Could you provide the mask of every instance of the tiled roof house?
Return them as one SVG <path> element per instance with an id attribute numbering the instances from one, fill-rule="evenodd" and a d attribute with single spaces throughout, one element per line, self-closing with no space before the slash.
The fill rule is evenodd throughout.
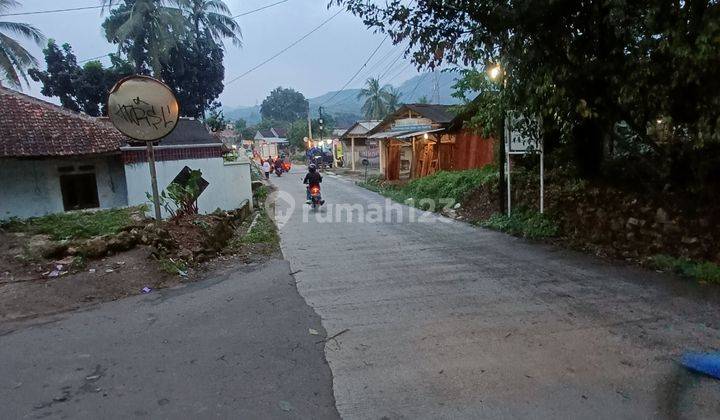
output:
<path id="1" fill-rule="evenodd" d="M 0 87 L 0 216 L 0 220 L 15 217 L 25 218 L 66 211 L 93 208 L 110 208 L 147 203 L 146 192 L 150 190 L 146 147 L 142 144 L 134 143 L 112 126 L 107 118 L 93 118 L 6 88 Z M 181 119 L 173 132 L 157 144 L 155 153 L 159 188 L 164 189 L 186 167 L 203 170 L 203 177 L 211 183 L 197 202 L 202 211 L 213 211 L 217 208 L 232 209 L 238 207 L 242 199 L 251 197 L 248 161 L 224 165 L 222 142 L 210 134 L 198 120 Z M 236 187 L 227 191 L 223 185 L 229 181 Z M 247 171 L 247 182 L 242 181 Z"/>

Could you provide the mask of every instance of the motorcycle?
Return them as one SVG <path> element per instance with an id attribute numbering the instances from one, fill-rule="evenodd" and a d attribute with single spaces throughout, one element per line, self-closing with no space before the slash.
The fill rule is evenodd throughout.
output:
<path id="1" fill-rule="evenodd" d="M 311 208 L 315 210 L 320 209 L 318 208 L 324 204 L 324 200 L 322 200 L 321 196 L 320 185 L 314 185 L 312 186 L 308 186 L 310 194 Z"/>
<path id="2" fill-rule="evenodd" d="M 275 166 L 275 171 L 274 171 L 277 177 L 281 177 L 283 172 L 284 172 L 284 167 L 282 166 L 277 166 L 276 168 Z"/>

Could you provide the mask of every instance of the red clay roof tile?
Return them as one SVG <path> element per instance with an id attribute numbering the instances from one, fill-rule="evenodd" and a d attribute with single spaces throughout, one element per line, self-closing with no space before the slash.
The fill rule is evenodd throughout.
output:
<path id="1" fill-rule="evenodd" d="M 110 124 L 89 116 L 71 111 L 61 107 L 0 86 L 0 157 L 21 157 L 66 156 L 96 154 L 119 151 L 120 146 L 127 142 L 128 138 L 123 135 Z"/>

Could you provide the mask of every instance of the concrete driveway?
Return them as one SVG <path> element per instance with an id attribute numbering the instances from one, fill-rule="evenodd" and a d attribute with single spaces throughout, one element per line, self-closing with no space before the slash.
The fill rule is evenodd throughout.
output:
<path id="1" fill-rule="evenodd" d="M 685 372 L 676 362 L 683 351 L 717 349 L 720 344 L 720 297 L 717 288 L 698 286 L 682 280 L 519 239 L 417 211 L 396 204 L 388 212 L 385 199 L 344 179 L 326 176 L 322 191 L 329 204 L 318 214 L 303 209 L 304 191 L 300 180 L 304 173 L 300 166 L 281 178 L 271 177 L 280 190 L 277 202 L 283 253 L 294 271 L 300 293 L 321 317 L 329 336 L 348 330 L 326 344 L 325 352 L 333 374 L 335 399 L 340 415 L 346 419 L 445 418 L 718 418 L 720 414 L 720 384 L 713 379 Z M 347 219 L 348 207 L 337 208 L 337 203 L 363 209 L 364 215 Z"/>
<path id="2" fill-rule="evenodd" d="M 323 331 L 318 318 L 297 293 L 287 262 L 274 260 L 253 271 L 232 264 L 208 280 L 179 289 L 166 290 L 102 305 L 87 311 L 63 314 L 59 319 L 14 331 L 0 330 L 0 402 L 2 419 L 44 418 L 93 419 L 189 419 L 228 418 L 239 419 L 338 418 L 332 395 L 330 372 L 323 358 L 321 339 Z M 317 330 L 320 335 L 309 335 L 309 328 Z"/>

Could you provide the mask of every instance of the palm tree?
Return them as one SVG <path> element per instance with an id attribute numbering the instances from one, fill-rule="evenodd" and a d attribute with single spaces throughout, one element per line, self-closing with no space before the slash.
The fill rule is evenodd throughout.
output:
<path id="1" fill-rule="evenodd" d="M 186 29 L 185 20 L 179 7 L 183 0 L 102 0 L 103 10 L 110 10 L 110 15 L 103 24 L 108 41 L 118 44 L 119 51 L 126 53 L 134 65 L 136 73 L 145 73 L 145 62 L 156 76 L 160 74 L 162 61 L 168 57 L 171 49 L 175 46 Z M 119 4 L 117 9 L 112 7 Z"/>
<path id="2" fill-rule="evenodd" d="M 361 109 L 366 119 L 376 120 L 384 118 L 388 112 L 386 101 L 388 96 L 387 87 L 381 87 L 378 78 L 369 78 L 366 82 L 366 87 L 360 90 L 357 96 L 358 99 L 366 99 Z"/>
<path id="3" fill-rule="evenodd" d="M 402 94 L 397 88 L 391 87 L 387 87 L 386 94 L 386 105 L 388 113 L 392 113 L 396 111 L 400 106 L 400 99 Z"/>
<path id="4" fill-rule="evenodd" d="M 184 13 L 196 54 L 197 61 L 201 62 L 207 48 L 203 48 L 203 42 L 222 46 L 223 39 L 229 38 L 235 46 L 242 46 L 240 25 L 231 17 L 230 10 L 223 0 L 180 0 L 179 4 Z M 200 112 L 203 116 L 205 112 L 205 102 L 204 97 L 201 97 L 199 102 L 202 104 Z"/>
<path id="5" fill-rule="evenodd" d="M 38 29 L 31 25 L 23 23 L 0 21 L 0 77 L 14 87 L 20 89 L 22 89 L 21 78 L 29 85 L 27 74 L 27 70 L 38 65 L 37 60 L 23 47 L 14 39 L 5 33 L 9 32 L 31 40 L 40 45 L 44 42 L 45 37 Z M 21 4 L 14 0 L 0 0 L 0 14 L 3 14 L 16 7 Z"/>
<path id="6" fill-rule="evenodd" d="M 179 2 L 182 9 L 185 13 L 197 47 L 202 34 L 207 39 L 217 44 L 221 44 L 223 39 L 229 38 L 235 46 L 242 46 L 240 25 L 231 17 L 229 8 L 223 0 L 182 0 Z"/>

